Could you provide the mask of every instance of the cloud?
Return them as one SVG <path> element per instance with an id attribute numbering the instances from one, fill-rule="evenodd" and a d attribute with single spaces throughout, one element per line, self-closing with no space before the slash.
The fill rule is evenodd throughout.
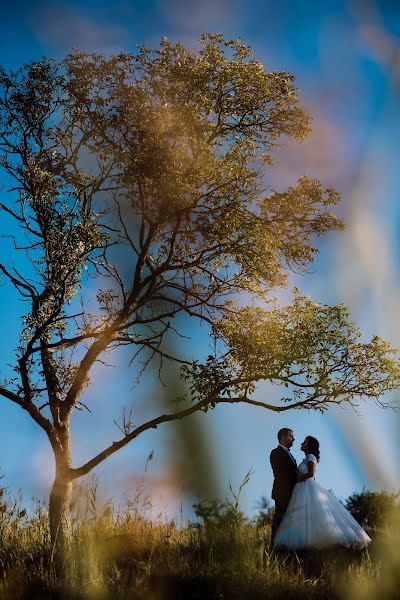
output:
<path id="1" fill-rule="evenodd" d="M 351 149 L 344 133 L 339 127 L 317 113 L 315 107 L 308 108 L 310 114 L 314 117 L 311 125 L 312 131 L 303 142 L 291 141 L 284 141 L 282 148 L 276 153 L 277 162 L 267 174 L 267 181 L 273 187 L 280 189 L 296 184 L 298 178 L 305 173 L 313 177 L 321 178 L 324 185 L 342 188 L 343 180 L 349 177 L 352 168 Z"/>
<path id="2" fill-rule="evenodd" d="M 170 0 L 168 3 L 163 0 L 158 0 L 158 4 L 157 9 L 169 24 L 182 33 L 187 32 L 203 32 L 211 30 L 224 29 L 238 17 L 238 7 L 236 1 L 222 0 L 193 0 L 190 3 L 185 0 Z"/>
<path id="3" fill-rule="evenodd" d="M 82 10 L 68 5 L 44 3 L 32 11 L 30 19 L 31 30 L 40 42 L 52 51 L 65 52 L 75 47 L 81 50 L 90 51 L 112 52 L 120 50 L 128 42 L 128 30 L 122 26 L 105 22 Z"/>

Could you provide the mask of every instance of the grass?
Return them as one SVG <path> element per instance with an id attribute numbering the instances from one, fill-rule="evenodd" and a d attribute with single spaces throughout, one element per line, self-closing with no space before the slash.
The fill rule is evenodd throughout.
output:
<path id="1" fill-rule="evenodd" d="M 197 507 L 199 522 L 187 522 L 178 527 L 174 521 L 146 519 L 146 507 L 138 497 L 118 509 L 109 504 L 100 510 L 96 509 L 96 485 L 92 483 L 86 489 L 84 500 L 75 510 L 73 519 L 74 531 L 68 564 L 67 583 L 63 584 L 56 577 L 53 566 L 46 507 L 37 500 L 31 515 L 21 508 L 21 498 L 11 499 L 4 490 L 0 494 L 0 600 L 22 599 L 31 600 L 63 599 L 114 600 L 215 599 L 312 599 L 335 598 L 368 600 L 397 598 L 397 582 L 399 569 L 398 530 L 394 524 L 378 534 L 374 532 L 375 540 L 371 550 L 363 553 L 344 551 L 295 554 L 286 552 L 277 554 L 270 551 L 270 525 L 247 519 L 238 508 L 238 502 L 200 503 Z"/>

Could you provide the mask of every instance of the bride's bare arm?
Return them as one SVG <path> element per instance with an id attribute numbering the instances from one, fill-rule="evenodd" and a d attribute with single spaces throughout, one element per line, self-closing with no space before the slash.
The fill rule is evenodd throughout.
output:
<path id="1" fill-rule="evenodd" d="M 304 474 L 299 473 L 297 478 L 297 482 L 301 482 L 313 477 L 314 477 L 316 466 L 314 462 L 312 461 L 307 461 L 308 472 Z"/>

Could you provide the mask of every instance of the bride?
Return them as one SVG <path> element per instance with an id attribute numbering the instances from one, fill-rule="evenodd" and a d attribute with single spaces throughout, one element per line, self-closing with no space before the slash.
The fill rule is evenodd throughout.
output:
<path id="1" fill-rule="evenodd" d="M 283 546 L 294 549 L 328 548 L 334 546 L 342 546 L 360 549 L 364 548 L 371 542 L 370 538 L 347 510 L 331 492 L 323 488 L 315 479 L 316 466 L 320 456 L 318 439 L 308 435 L 301 445 L 301 449 L 305 454 L 305 458 L 298 467 L 298 477 L 286 512 L 280 524 L 274 539 L 274 547 Z"/>

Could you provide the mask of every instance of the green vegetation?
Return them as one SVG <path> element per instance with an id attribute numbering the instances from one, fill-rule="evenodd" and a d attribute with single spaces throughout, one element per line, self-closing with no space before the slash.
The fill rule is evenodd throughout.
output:
<path id="1" fill-rule="evenodd" d="M 21 598 L 131 599 L 144 600 L 206 598 L 240 599 L 245 598 L 374 598 L 379 597 L 396 598 L 395 560 L 399 561 L 396 540 L 387 538 L 396 534 L 395 520 L 399 518 L 399 505 L 393 502 L 389 526 L 370 527 L 373 544 L 368 552 L 334 551 L 322 553 L 275 554 L 270 551 L 270 508 L 263 498 L 259 505 L 259 514 L 250 521 L 240 509 L 237 501 L 202 501 L 194 506 L 198 521 L 179 524 L 159 516 L 157 520 L 147 518 L 148 503 L 141 501 L 141 494 L 118 509 L 109 503 L 97 509 L 96 484 L 92 479 L 78 498 L 73 510 L 73 536 L 67 568 L 68 572 L 64 584 L 56 575 L 46 507 L 37 501 L 30 515 L 21 506 L 22 498 L 12 499 L 5 490 L 1 490 L 0 545 L 0 598 L 10 600 Z M 377 496 L 379 506 L 383 506 L 382 497 L 389 503 L 396 496 L 381 492 Z M 364 497 L 367 506 L 372 506 L 370 491 L 357 495 L 360 505 Z M 389 553 L 385 555 L 385 544 L 389 544 Z"/>

